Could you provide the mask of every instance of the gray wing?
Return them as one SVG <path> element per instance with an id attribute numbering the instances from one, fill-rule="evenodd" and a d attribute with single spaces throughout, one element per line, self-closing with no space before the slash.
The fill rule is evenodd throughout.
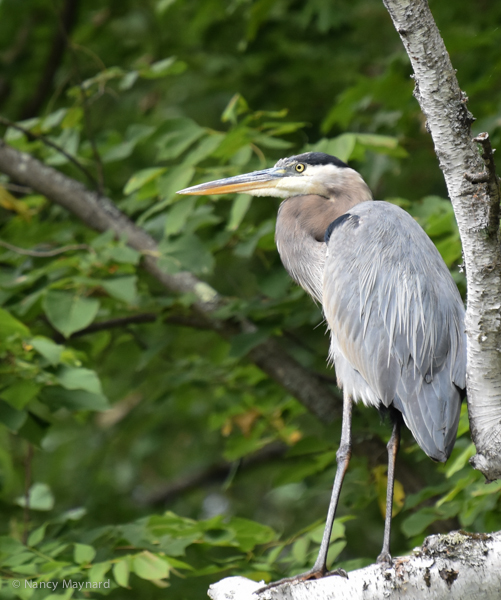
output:
<path id="1" fill-rule="evenodd" d="M 465 388 L 466 346 L 464 327 L 464 308 L 457 288 L 435 246 L 417 223 L 402 209 L 386 202 L 366 202 L 357 205 L 329 226 L 328 252 L 324 272 L 323 302 L 324 312 L 331 331 L 331 357 L 334 361 L 339 382 L 355 399 L 362 399 L 365 404 L 394 406 L 402 412 L 406 424 L 423 450 L 434 459 L 444 461 L 449 457 L 455 441 L 461 404 L 459 389 Z"/>

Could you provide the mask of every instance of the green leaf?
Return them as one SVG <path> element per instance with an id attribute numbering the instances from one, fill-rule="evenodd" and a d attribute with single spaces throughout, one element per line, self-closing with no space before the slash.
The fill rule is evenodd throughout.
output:
<path id="1" fill-rule="evenodd" d="M 27 542 L 28 546 L 35 546 L 39 544 L 43 540 L 45 536 L 45 531 L 48 523 L 46 523 L 31 532 Z"/>
<path id="2" fill-rule="evenodd" d="M 468 462 L 471 457 L 475 455 L 476 449 L 473 443 L 470 443 L 459 455 L 455 456 L 455 458 L 452 462 L 448 464 L 446 471 L 446 477 L 449 478 L 457 472 L 461 470 Z M 457 444 L 456 447 L 457 450 Z"/>
<path id="3" fill-rule="evenodd" d="M 18 431 L 26 421 L 27 415 L 26 411 L 21 411 L 17 410 L 2 400 L 0 400 L 0 422 L 7 426 L 11 431 Z"/>
<path id="4" fill-rule="evenodd" d="M 445 263 L 450 267 L 455 263 L 461 261 L 462 255 L 462 248 L 459 233 L 456 232 L 452 235 L 441 241 L 436 243 L 436 246 L 442 257 Z"/>
<path id="5" fill-rule="evenodd" d="M 173 168 L 166 176 L 161 178 L 158 183 L 159 194 L 163 200 L 154 204 L 146 211 L 142 214 L 138 220 L 138 224 L 142 224 L 154 215 L 164 210 L 168 206 L 178 199 L 176 195 L 177 191 L 186 187 L 193 177 L 194 171 L 192 167 L 186 167 L 182 165 L 179 167 Z"/>
<path id="6" fill-rule="evenodd" d="M 173 206 L 169 211 L 168 214 L 164 231 L 165 236 L 167 236 L 179 233 L 183 228 L 192 212 L 196 202 L 196 197 L 192 196 L 188 196 L 177 202 Z"/>
<path id="7" fill-rule="evenodd" d="M 344 517 L 340 519 L 335 519 L 332 530 L 331 537 L 331 541 L 341 538 L 345 538 L 345 527 L 344 522 L 350 519 L 350 517 Z M 313 541 L 320 544 L 322 540 L 325 527 L 324 522 L 316 527 L 308 533 L 308 537 Z"/>
<path id="8" fill-rule="evenodd" d="M 63 108 L 58 110 L 46 116 L 43 120 L 40 125 L 42 132 L 46 133 L 61 124 L 68 110 Z"/>
<path id="9" fill-rule="evenodd" d="M 49 290 L 45 296 L 43 303 L 47 317 L 54 328 L 68 338 L 73 333 L 85 328 L 94 320 L 99 308 L 99 300 L 93 299 L 85 298 L 61 291 Z"/>
<path id="10" fill-rule="evenodd" d="M 34 397 L 36 397 L 41 387 L 40 385 L 31 380 L 18 380 L 13 384 L 0 392 L 0 397 L 14 408 L 21 411 Z"/>
<path id="11" fill-rule="evenodd" d="M 423 532 L 429 525 L 439 519 L 440 519 L 440 515 L 436 509 L 432 507 L 426 507 L 411 515 L 404 520 L 401 527 L 403 533 L 408 537 L 412 537 Z"/>
<path id="12" fill-rule="evenodd" d="M 96 554 L 96 550 L 91 546 L 86 544 L 74 543 L 74 559 L 77 564 L 81 564 L 88 563 L 92 562 Z"/>
<path id="13" fill-rule="evenodd" d="M 143 551 L 143 552 L 133 557 L 132 564 L 133 571 L 140 577 L 147 580 L 153 580 L 162 579 L 168 576 L 169 572 L 169 565 L 165 560 L 155 555 L 148 551 Z"/>
<path id="14" fill-rule="evenodd" d="M 249 111 L 248 105 L 245 99 L 241 95 L 237 93 L 230 100 L 230 101 L 224 110 L 221 119 L 224 122 L 230 122 L 236 124 L 239 116 Z"/>
<path id="15" fill-rule="evenodd" d="M 118 277 L 111 279 L 101 281 L 101 285 L 112 297 L 132 305 L 136 299 L 137 293 L 136 285 L 137 281 L 137 276 L 125 276 L 123 277 Z"/>
<path id="16" fill-rule="evenodd" d="M 284 298 L 288 293 L 291 286 L 291 280 L 284 268 L 274 271 L 264 278 L 259 281 L 259 287 L 262 292 L 271 298 L 276 299 Z"/>
<path id="17" fill-rule="evenodd" d="M 213 132 L 212 131 L 210 134 L 202 139 L 193 150 L 188 153 L 184 159 L 183 164 L 193 166 L 197 164 L 212 154 L 218 147 L 224 139 L 224 135 Z"/>
<path id="18" fill-rule="evenodd" d="M 270 332 L 264 329 L 261 329 L 252 333 L 244 333 L 233 336 L 229 355 L 234 358 L 241 358 L 247 354 L 251 350 L 258 345 L 266 340 L 270 336 Z"/>
<path id="19" fill-rule="evenodd" d="M 165 77 L 167 75 L 173 73 L 177 74 L 183 71 L 186 67 L 185 63 L 177 61 L 176 57 L 170 57 L 153 63 L 147 68 L 140 71 L 140 76 L 149 79 L 153 79 Z"/>
<path id="20" fill-rule="evenodd" d="M 306 562 L 310 541 L 307 537 L 301 537 L 293 543 L 292 550 L 292 554 L 295 559 L 298 563 L 303 564 Z"/>
<path id="21" fill-rule="evenodd" d="M 145 185 L 150 182 L 156 179 L 166 171 L 166 167 L 158 167 L 156 168 L 150 168 L 139 171 L 132 176 L 128 181 L 125 186 L 123 191 L 125 195 L 129 195 L 138 190 Z"/>
<path id="22" fill-rule="evenodd" d="M 270 136 L 263 134 L 255 134 L 252 141 L 266 148 L 284 150 L 291 148 L 293 144 L 282 139 Z"/>
<path id="23" fill-rule="evenodd" d="M 54 502 L 54 497 L 50 488 L 46 483 L 36 483 L 31 486 L 28 496 L 29 498 L 28 505 L 30 510 L 47 511 L 53 510 Z M 26 507 L 26 498 L 22 496 L 16 499 L 16 504 L 23 507 Z"/>
<path id="24" fill-rule="evenodd" d="M 108 253 L 112 260 L 118 263 L 125 264 L 130 264 L 137 265 L 139 262 L 141 257 L 141 253 L 128 246 L 122 245 L 120 246 L 113 246 L 108 249 Z"/>
<path id="25" fill-rule="evenodd" d="M 272 528 L 244 518 L 232 518 L 229 525 L 230 529 L 234 531 L 237 541 L 244 552 L 247 552 L 253 549 L 256 545 L 268 543 L 276 538 L 276 534 Z"/>
<path id="26" fill-rule="evenodd" d="M 0 553 L 4 553 L 10 555 L 18 554 L 26 550 L 25 546 L 19 541 L 9 536 L 0 536 Z"/>
<path id="27" fill-rule="evenodd" d="M 16 554 L 14 554 L 5 558 L 0 562 L 2 562 L 2 566 L 7 567 L 17 567 L 34 559 L 34 554 L 30 551 L 26 551 Z"/>
<path id="28" fill-rule="evenodd" d="M 103 153 L 101 158 L 102 162 L 106 164 L 114 162 L 123 160 L 129 157 L 132 153 L 137 143 L 133 141 L 125 141 L 120 143 L 119 143 L 112 146 L 106 151 Z"/>
<path id="29" fill-rule="evenodd" d="M 17 432 L 19 436 L 27 440 L 33 444 L 39 446 L 47 431 L 50 424 L 46 421 L 28 414 L 26 419 L 23 424 Z"/>
<path id="30" fill-rule="evenodd" d="M 139 77 L 139 72 L 137 71 L 130 71 L 124 76 L 119 85 L 119 89 L 123 91 L 125 91 L 131 89 Z"/>
<path id="31" fill-rule="evenodd" d="M 177 191 L 186 187 L 190 183 L 195 171 L 193 167 L 188 167 L 183 164 L 172 169 L 159 181 L 159 193 L 161 198 L 167 201 L 174 201 Z M 165 201 L 160 204 L 165 205 Z"/>
<path id="32" fill-rule="evenodd" d="M 29 329 L 22 323 L 16 319 L 8 312 L 2 308 L 0 308 L 0 335 L 2 339 L 9 337 L 15 334 L 18 334 L 25 337 L 29 335 Z"/>
<path id="33" fill-rule="evenodd" d="M 336 560 L 346 546 L 347 542 L 345 540 L 336 542 L 330 544 L 327 557 L 327 564 L 330 565 Z"/>
<path id="34" fill-rule="evenodd" d="M 358 145 L 364 150 L 371 150 L 378 153 L 385 154 L 399 158 L 404 158 L 408 156 L 407 152 L 403 147 L 399 145 L 398 141 L 395 137 L 373 134 L 356 134 L 357 147 Z"/>
<path id="35" fill-rule="evenodd" d="M 193 234 L 186 234 L 174 239 L 166 239 L 160 244 L 159 249 L 167 258 L 171 258 L 180 265 L 181 268 L 196 274 L 206 275 L 212 272 L 214 265 L 214 258 L 199 237 Z"/>
<path id="36" fill-rule="evenodd" d="M 323 152 L 337 157 L 341 160 L 347 162 L 351 157 L 356 144 L 357 137 L 356 134 L 346 133 L 334 138 L 324 138 L 315 144 L 307 147 L 309 151 Z"/>
<path id="37" fill-rule="evenodd" d="M 126 588 L 128 587 L 129 577 L 130 572 L 129 563 L 129 557 L 125 557 L 125 558 L 121 560 L 113 565 L 113 574 L 116 581 L 119 586 Z"/>
<path id="38" fill-rule="evenodd" d="M 111 567 L 111 562 L 107 561 L 93 564 L 89 570 L 88 577 L 89 581 L 94 582 L 100 582 L 104 580 L 105 575 Z"/>
<path id="39" fill-rule="evenodd" d="M 110 147 L 107 151 L 103 153 L 101 158 L 104 163 L 108 163 L 128 158 L 132 153 L 139 142 L 149 137 L 155 130 L 155 128 L 150 126 L 136 124 L 132 124 L 127 129 L 124 141 L 121 142 Z"/>
<path id="40" fill-rule="evenodd" d="M 73 410 L 88 410 L 101 411 L 108 410 L 110 407 L 108 400 L 104 395 L 92 393 L 87 391 L 78 389 L 70 390 L 65 389 L 58 386 L 44 388 L 42 392 L 42 401 L 54 410 L 63 407 Z"/>
<path id="41" fill-rule="evenodd" d="M 76 367 L 63 366 L 58 373 L 58 380 L 61 386 L 69 390 L 77 390 L 75 389 L 85 390 L 94 394 L 102 394 L 102 390 L 101 383 L 95 371 L 88 369 Z"/>
<path id="42" fill-rule="evenodd" d="M 31 339 L 30 343 L 38 353 L 48 360 L 50 364 L 54 366 L 58 364 L 61 359 L 61 355 L 64 349 L 64 346 L 57 344 L 53 341 L 48 338 L 42 336 L 38 336 Z"/>
<path id="43" fill-rule="evenodd" d="M 246 214 L 253 198 L 249 195 L 245 194 L 238 194 L 232 203 L 232 207 L 230 213 L 230 217 L 226 228 L 230 231 L 234 231 L 237 230 Z"/>
<path id="44" fill-rule="evenodd" d="M 176 158 L 204 134 L 205 130 L 189 118 L 175 118 L 166 122 L 162 129 L 168 131 L 159 138 L 157 145 L 157 160 L 161 161 Z"/>

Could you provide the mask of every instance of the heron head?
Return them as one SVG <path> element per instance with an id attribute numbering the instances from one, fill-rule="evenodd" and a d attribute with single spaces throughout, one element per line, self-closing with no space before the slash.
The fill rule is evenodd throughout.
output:
<path id="1" fill-rule="evenodd" d="M 361 176 L 338 158 L 324 153 L 316 152 L 309 152 L 278 160 L 274 167 L 228 178 L 205 183 L 178 191 L 179 194 L 201 195 L 235 193 L 245 193 L 255 196 L 269 196 L 283 198 L 289 198 L 295 196 L 316 195 L 335 200 L 338 196 L 356 196 L 358 202 L 372 199 L 371 192 Z"/>

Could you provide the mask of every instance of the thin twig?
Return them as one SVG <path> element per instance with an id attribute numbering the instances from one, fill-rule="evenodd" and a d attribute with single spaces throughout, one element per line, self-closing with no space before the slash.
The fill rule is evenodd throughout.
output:
<path id="1" fill-rule="evenodd" d="M 41 73 L 41 77 L 35 89 L 35 93 L 21 110 L 20 121 L 37 115 L 45 102 L 47 97 L 51 93 L 53 86 L 54 78 L 63 60 L 65 51 L 68 45 L 68 40 L 69 34 L 73 29 L 77 22 L 79 4 L 79 0 L 66 0 L 61 10 L 57 15 L 58 23 L 46 61 Z"/>
<path id="2" fill-rule="evenodd" d="M 81 95 L 84 119 L 87 136 L 89 140 L 94 158 L 98 181 L 98 190 L 100 194 L 104 194 L 104 171 L 102 161 L 95 141 L 91 123 L 89 107 L 88 106 L 86 93 L 81 82 L 78 83 Z"/>
<path id="3" fill-rule="evenodd" d="M 1 184 L 4 188 L 10 191 L 16 192 L 21 194 L 28 195 L 33 193 L 33 189 L 26 186 L 24 186 L 16 184 L 10 182 L 6 182 Z"/>
<path id="4" fill-rule="evenodd" d="M 90 334 L 115 328 L 121 328 L 133 324 L 139 324 L 155 322 L 159 315 L 152 313 L 143 313 L 126 317 L 115 318 L 105 321 L 94 323 L 86 328 L 71 334 L 70 339 L 81 337 Z"/>
<path id="5" fill-rule="evenodd" d="M 68 153 L 61 147 L 47 138 L 46 136 L 34 133 L 2 116 L 0 116 L 0 123 L 6 126 L 17 130 L 23 133 L 30 141 L 37 140 L 52 148 L 64 156 L 81 171 L 82 171 L 92 184 L 93 186 L 97 188 L 98 184 L 96 180 L 88 170 L 74 157 Z"/>
<path id="6" fill-rule="evenodd" d="M 118 328 L 124 328 L 130 325 L 155 322 L 161 315 L 153 313 L 141 313 L 135 315 L 127 316 L 94 323 L 83 329 L 72 334 L 69 339 L 74 339 L 102 331 Z M 198 316 L 192 315 L 170 315 L 162 319 L 162 322 L 172 325 L 190 327 L 198 329 L 211 329 L 210 323 Z M 54 336 L 55 341 L 62 343 L 66 339 L 55 331 Z"/>
<path id="7" fill-rule="evenodd" d="M 83 111 L 84 121 L 87 137 L 89 140 L 94 158 L 97 174 L 98 190 L 101 195 L 104 194 L 104 189 L 105 185 L 104 180 L 104 170 L 102 161 L 94 137 L 92 127 L 87 95 L 82 82 L 82 78 L 79 66 L 77 54 L 74 47 L 68 39 L 68 45 L 72 54 L 73 65 L 77 79 L 77 85 L 80 91 L 81 101 Z"/>
<path id="8" fill-rule="evenodd" d="M 58 255 L 69 251 L 82 250 L 87 250 L 92 251 L 91 247 L 85 244 L 79 244 L 63 246 L 63 247 L 52 250 L 45 251 L 39 250 L 34 250 L 24 249 L 13 245 L 7 242 L 0 240 L 0 246 L 12 251 L 16 252 L 17 254 L 34 257 L 53 257 Z"/>

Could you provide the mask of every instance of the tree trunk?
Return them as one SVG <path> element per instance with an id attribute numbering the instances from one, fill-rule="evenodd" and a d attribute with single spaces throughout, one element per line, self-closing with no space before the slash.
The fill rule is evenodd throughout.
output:
<path id="1" fill-rule="evenodd" d="M 467 393 L 471 432 L 477 451 L 471 462 L 490 481 L 501 478 L 501 252 L 499 234 L 499 181 L 496 175 L 488 134 L 483 134 L 472 140 L 470 126 L 474 119 L 467 109 L 467 98 L 460 88 L 448 54 L 426 0 L 383 0 L 410 58 L 416 83 L 415 95 L 427 120 L 427 127 L 432 136 L 440 166 L 443 172 L 460 231 L 467 278 L 467 311 L 466 318 L 467 348 Z M 483 148 L 482 157 L 478 151 L 477 143 L 481 143 Z"/>

